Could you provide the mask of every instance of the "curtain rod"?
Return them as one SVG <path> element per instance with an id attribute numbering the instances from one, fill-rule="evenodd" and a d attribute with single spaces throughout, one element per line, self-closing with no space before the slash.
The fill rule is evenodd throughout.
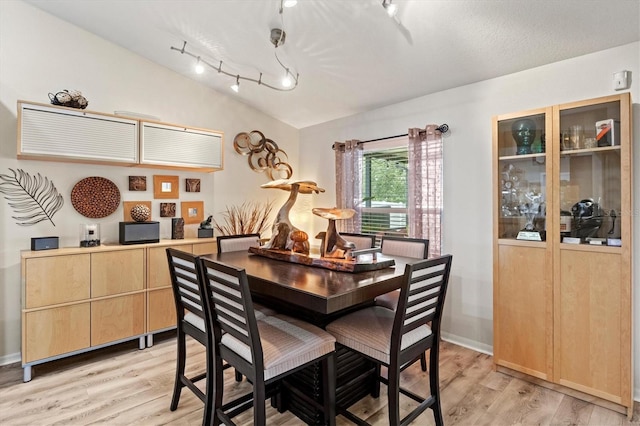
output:
<path id="1" fill-rule="evenodd" d="M 406 134 L 402 134 L 393 136 L 384 137 L 370 140 L 362 141 L 358 142 L 360 143 L 366 143 L 379 141 L 391 139 L 401 137 L 408 136 L 408 133 L 404 133 Z M 449 127 L 447 124 L 443 124 L 435 128 L 439 131 L 442 133 L 445 133 L 449 131 Z"/>

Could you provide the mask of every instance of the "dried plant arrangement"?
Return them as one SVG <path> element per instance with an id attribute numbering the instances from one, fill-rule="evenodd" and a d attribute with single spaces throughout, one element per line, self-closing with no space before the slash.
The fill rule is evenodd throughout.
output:
<path id="1" fill-rule="evenodd" d="M 269 217 L 273 209 L 273 201 L 259 202 L 253 201 L 251 202 L 245 202 L 238 206 L 227 206 L 225 211 L 222 213 L 224 220 L 222 224 L 214 219 L 214 227 L 220 235 L 234 235 L 258 233 L 263 235 L 270 227 Z"/>
<path id="2" fill-rule="evenodd" d="M 45 220 L 49 220 L 55 226 L 52 218 L 62 207 L 64 203 L 63 196 L 59 194 L 53 182 L 39 174 L 33 176 L 19 168 L 15 171 L 9 168 L 13 175 L 0 174 L 0 193 L 4 194 L 9 206 L 13 209 L 15 214 L 12 218 L 18 221 L 17 224 L 23 226 L 34 225 Z"/>

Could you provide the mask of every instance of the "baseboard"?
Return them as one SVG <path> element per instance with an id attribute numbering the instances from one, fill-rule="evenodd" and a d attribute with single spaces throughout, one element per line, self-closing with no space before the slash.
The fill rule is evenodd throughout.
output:
<path id="1" fill-rule="evenodd" d="M 448 333 L 441 332 L 441 336 L 442 340 L 476 351 L 484 354 L 492 356 L 493 354 L 493 347 L 490 345 L 483 344 L 477 341 L 473 340 L 463 337 Z"/>
<path id="2" fill-rule="evenodd" d="M 2 366 L 15 363 L 17 362 L 21 362 L 21 356 L 20 352 L 16 352 L 18 353 L 9 354 L 1 356 L 0 357 L 0 366 Z"/>

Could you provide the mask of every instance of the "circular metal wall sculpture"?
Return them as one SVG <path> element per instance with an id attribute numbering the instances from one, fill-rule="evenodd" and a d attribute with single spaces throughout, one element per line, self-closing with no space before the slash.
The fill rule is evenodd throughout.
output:
<path id="1" fill-rule="evenodd" d="M 80 180 L 73 188 L 71 192 L 71 202 L 76 211 L 87 218 L 103 218 L 115 212 L 120 203 L 120 193 L 115 183 L 106 178 L 93 176 Z"/>
<path id="2" fill-rule="evenodd" d="M 242 132 L 236 135 L 234 139 L 234 148 L 239 154 L 248 156 L 248 162 L 251 169 L 256 172 L 266 172 L 271 180 L 284 179 L 289 179 L 293 173 L 291 166 L 287 163 L 288 159 L 286 152 L 280 149 L 275 141 L 265 137 L 263 133 L 257 130 L 249 132 Z"/>

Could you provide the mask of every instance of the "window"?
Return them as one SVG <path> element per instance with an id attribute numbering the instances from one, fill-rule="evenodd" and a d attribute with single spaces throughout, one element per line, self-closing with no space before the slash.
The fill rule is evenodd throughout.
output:
<path id="1" fill-rule="evenodd" d="M 407 178 L 408 160 L 408 150 L 405 139 L 394 143 L 402 146 L 377 148 L 373 146 L 364 148 L 361 180 L 362 184 L 361 221 L 361 232 L 382 235 L 408 235 L 407 206 L 408 184 Z"/>

